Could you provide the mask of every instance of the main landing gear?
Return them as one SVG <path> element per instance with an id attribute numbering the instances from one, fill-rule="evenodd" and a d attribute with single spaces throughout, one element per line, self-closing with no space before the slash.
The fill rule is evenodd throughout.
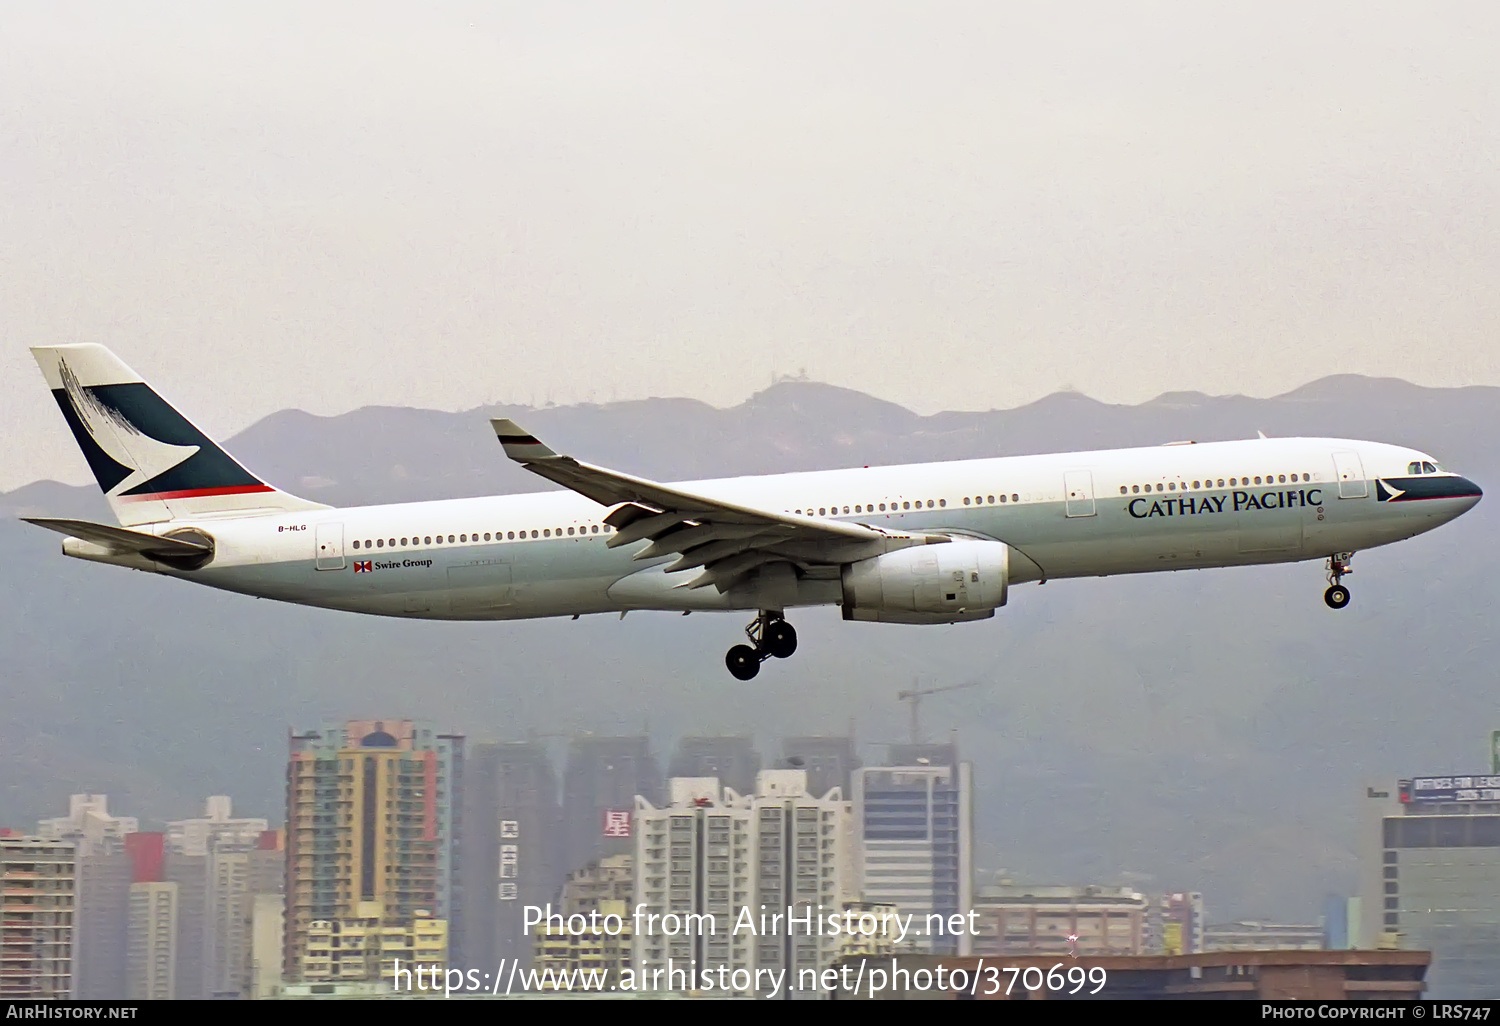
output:
<path id="1" fill-rule="evenodd" d="M 795 652 L 797 645 L 797 636 L 794 628 L 784 618 L 780 611 L 762 610 L 746 629 L 751 645 L 737 645 L 730 649 L 726 657 L 726 665 L 733 676 L 742 681 L 748 681 L 757 675 L 762 661 L 771 657 L 787 658 Z"/>
<path id="2" fill-rule="evenodd" d="M 1330 584 L 1324 595 L 1325 602 L 1330 608 L 1341 609 L 1348 605 L 1351 597 L 1349 589 L 1342 585 L 1342 577 L 1353 572 L 1348 563 L 1352 560 L 1353 553 L 1338 553 L 1329 557 L 1327 564 L 1327 578 Z"/>

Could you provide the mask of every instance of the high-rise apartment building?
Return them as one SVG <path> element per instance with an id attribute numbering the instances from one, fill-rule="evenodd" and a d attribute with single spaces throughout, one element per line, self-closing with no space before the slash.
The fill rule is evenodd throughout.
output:
<path id="1" fill-rule="evenodd" d="M 634 860 L 632 855 L 608 856 L 570 875 L 562 887 L 560 903 L 552 909 L 557 918 L 533 926 L 534 964 L 538 971 L 552 970 L 548 978 L 557 990 L 561 974 L 596 973 L 609 987 L 619 982 L 622 971 L 632 965 L 634 919 L 630 912 L 634 886 Z M 575 915 L 584 917 L 589 926 L 579 929 L 568 922 Z"/>
<path id="2" fill-rule="evenodd" d="M 140 830 L 136 817 L 119 817 L 110 815 L 107 810 L 107 795 L 70 795 L 68 816 L 41 820 L 38 827 L 38 837 L 69 841 L 74 845 L 77 855 L 82 856 L 122 843 L 125 836 Z"/>
<path id="3" fill-rule="evenodd" d="M 130 885 L 127 927 L 126 1000 L 170 1000 L 178 996 L 176 982 L 179 956 L 178 919 L 178 884 L 170 882 L 141 882 Z"/>
<path id="4" fill-rule="evenodd" d="M 265 818 L 232 818 L 232 801 L 230 796 L 210 796 L 205 803 L 204 817 L 170 822 L 166 833 L 168 850 L 186 856 L 206 856 L 216 848 L 253 849 L 259 844 L 261 835 L 271 828 Z"/>
<path id="5" fill-rule="evenodd" d="M 6 834 L 0 834 L 0 999 L 67 999 L 73 996 L 72 954 L 75 931 L 76 849 L 70 841 Z"/>
<path id="6" fill-rule="evenodd" d="M 253 984 L 252 954 L 254 909 L 257 898 L 272 897 L 281 900 L 284 893 L 285 863 L 282 831 L 262 831 L 251 847 L 243 847 L 243 837 L 221 839 L 206 857 L 208 878 L 205 910 L 203 968 L 206 978 L 203 986 L 207 997 L 249 998 Z"/>
<path id="7" fill-rule="evenodd" d="M 865 900 L 892 904 L 924 924 L 929 916 L 940 916 L 951 923 L 953 916 L 966 914 L 972 907 L 972 783 L 969 763 L 959 761 L 952 746 L 893 746 L 893 756 L 914 758 L 907 764 L 855 769 L 853 801 L 856 831 L 861 849 L 860 896 Z M 908 941 L 921 950 L 941 954 L 969 954 L 971 935 L 966 931 L 927 934 Z"/>
<path id="8" fill-rule="evenodd" d="M 301 982 L 368 983 L 395 989 L 403 969 L 408 975 L 404 990 L 415 990 L 415 967 L 420 965 L 424 972 L 443 978 L 448 961 L 447 922 L 433 917 L 424 910 L 417 910 L 414 915 L 391 917 L 379 901 L 359 901 L 350 915 L 331 920 L 314 920 L 308 929 Z"/>
<path id="9" fill-rule="evenodd" d="M 804 969 L 819 970 L 832 963 L 839 950 L 839 938 L 811 927 L 819 917 L 841 912 L 847 891 L 849 806 L 837 790 L 819 798 L 808 794 L 803 770 L 765 770 L 758 774 L 753 794 L 741 795 L 712 778 L 674 778 L 669 781 L 670 804 L 658 808 L 642 797 L 635 804 L 635 900 L 645 916 L 713 916 L 714 929 L 673 933 L 659 929 L 643 929 L 634 938 L 634 967 L 638 973 L 664 967 L 725 966 L 730 975 L 742 968 L 757 985 L 755 969 L 786 970 L 793 978 Z M 733 929 L 748 908 L 756 929 Z M 789 922 L 805 918 L 807 928 Z"/>
<path id="10" fill-rule="evenodd" d="M 558 800 L 558 782 L 545 744 L 535 741 L 473 745 L 466 757 L 465 785 L 463 887 L 465 910 L 464 968 L 495 966 L 518 958 L 523 967 L 530 963 L 533 947 L 524 929 L 524 907 L 554 901 L 566 873 L 561 855 L 561 815 Z"/>
<path id="11" fill-rule="evenodd" d="M 281 993 L 284 956 L 284 894 L 256 894 L 252 903 L 250 978 L 248 997 L 252 1000 L 272 999 Z"/>
<path id="12" fill-rule="evenodd" d="M 1500 774 L 1433 774 L 1366 788 L 1361 856 L 1361 947 L 1392 947 L 1432 951 L 1426 997 L 1442 1000 L 1494 998 L 1500 978 Z"/>
<path id="13" fill-rule="evenodd" d="M 629 817 L 637 795 L 656 803 L 661 789 L 661 773 L 646 736 L 619 737 L 580 735 L 570 740 L 564 777 L 563 798 L 563 872 L 571 872 L 609 855 L 631 852 Z"/>
<path id="14" fill-rule="evenodd" d="M 444 921 L 446 948 L 449 915 L 458 918 L 461 843 L 463 738 L 441 734 L 418 722 L 390 721 L 350 721 L 291 737 L 287 787 L 285 959 L 287 980 L 303 980 L 312 924 L 368 920 L 371 904 L 378 908 L 381 929 L 402 929 L 420 915 Z"/>
<path id="15" fill-rule="evenodd" d="M 125 996 L 125 968 L 129 888 L 134 880 L 132 855 L 121 842 L 79 857 L 77 861 L 77 904 L 75 917 L 74 950 L 75 992 L 81 1000 L 123 1000 Z"/>
<path id="16" fill-rule="evenodd" d="M 722 785 L 743 794 L 753 790 L 757 773 L 761 770 L 762 759 L 751 736 L 736 735 L 732 736 L 690 736 L 681 738 L 669 764 L 668 776 L 684 778 L 717 778 Z"/>

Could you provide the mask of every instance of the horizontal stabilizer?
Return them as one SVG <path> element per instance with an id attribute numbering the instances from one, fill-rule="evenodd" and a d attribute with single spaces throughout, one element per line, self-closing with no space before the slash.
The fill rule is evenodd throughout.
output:
<path id="1" fill-rule="evenodd" d="M 123 528 L 70 519 L 22 518 L 26 522 L 69 536 L 104 545 L 122 552 L 133 552 L 149 557 L 164 557 L 168 559 L 191 559 L 212 553 L 212 546 L 207 543 L 184 538 L 166 538 Z"/>

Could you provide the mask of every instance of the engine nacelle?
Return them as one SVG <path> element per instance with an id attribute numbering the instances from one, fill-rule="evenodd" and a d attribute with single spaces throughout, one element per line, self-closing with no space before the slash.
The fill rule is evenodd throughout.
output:
<path id="1" fill-rule="evenodd" d="M 961 540 L 945 543 L 907 547 L 842 567 L 843 619 L 850 620 L 929 624 L 950 623 L 989 618 L 1006 603 L 1010 569 L 1010 548 L 1002 542 Z"/>

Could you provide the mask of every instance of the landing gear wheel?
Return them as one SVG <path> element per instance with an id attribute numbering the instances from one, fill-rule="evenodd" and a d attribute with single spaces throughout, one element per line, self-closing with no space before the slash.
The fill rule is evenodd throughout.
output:
<path id="1" fill-rule="evenodd" d="M 736 678 L 742 681 L 752 680 L 759 672 L 761 657 L 754 649 L 746 645 L 736 645 L 729 650 L 726 657 L 726 664 L 731 674 Z"/>
<path id="2" fill-rule="evenodd" d="M 778 658 L 789 658 L 797 649 L 797 635 L 793 626 L 784 620 L 776 620 L 768 624 L 763 633 L 763 644 L 766 651 L 772 656 Z"/>
<path id="3" fill-rule="evenodd" d="M 1325 592 L 1325 602 L 1330 608 L 1341 609 L 1348 605 L 1350 598 L 1350 591 L 1342 585 L 1342 578 L 1352 572 L 1350 562 L 1354 554 L 1352 551 L 1332 554 L 1326 563 L 1327 577 L 1330 586 Z"/>

